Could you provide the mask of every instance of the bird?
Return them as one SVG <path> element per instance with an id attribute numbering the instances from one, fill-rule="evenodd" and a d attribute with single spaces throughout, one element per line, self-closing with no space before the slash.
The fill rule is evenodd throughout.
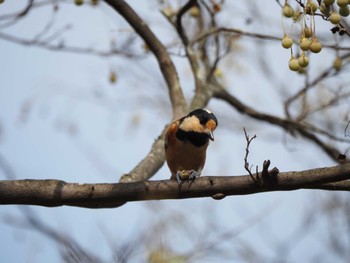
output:
<path id="1" fill-rule="evenodd" d="M 165 149 L 166 161 L 172 175 L 170 179 L 176 179 L 180 185 L 184 180 L 193 180 L 200 176 L 206 160 L 206 151 L 209 144 L 209 140 L 214 141 L 214 137 L 213 133 L 218 125 L 218 121 L 215 115 L 207 109 L 195 109 L 187 115 L 172 122 L 167 128 L 165 136 Z"/>

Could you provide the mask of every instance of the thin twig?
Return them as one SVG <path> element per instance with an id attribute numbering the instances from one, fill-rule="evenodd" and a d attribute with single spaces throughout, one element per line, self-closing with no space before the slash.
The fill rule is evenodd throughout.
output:
<path id="1" fill-rule="evenodd" d="M 350 134 L 347 134 L 347 130 L 350 124 L 350 122 L 349 120 L 345 128 L 344 133 L 344 137 L 350 137 Z"/>
<path id="2" fill-rule="evenodd" d="M 246 131 L 245 127 L 243 127 L 244 135 L 245 133 L 246 145 L 246 150 L 245 148 L 246 153 L 244 159 L 244 167 L 245 169 L 249 174 L 255 183 L 256 181 L 256 180 L 253 175 L 251 171 L 251 167 L 249 167 L 248 157 L 249 153 L 249 149 L 250 143 L 258 136 L 254 135 L 251 139 L 249 136 Z"/>

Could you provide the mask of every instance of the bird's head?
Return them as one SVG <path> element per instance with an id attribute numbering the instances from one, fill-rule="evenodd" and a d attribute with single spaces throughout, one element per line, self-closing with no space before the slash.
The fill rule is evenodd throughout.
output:
<path id="1" fill-rule="evenodd" d="M 180 122 L 179 128 L 184 131 L 187 132 L 194 132 L 204 134 L 206 134 L 210 140 L 214 141 L 214 137 L 213 132 L 216 128 L 218 124 L 218 123 L 217 119 L 213 113 L 206 109 L 197 109 L 192 111 L 186 116 L 181 119 Z"/>

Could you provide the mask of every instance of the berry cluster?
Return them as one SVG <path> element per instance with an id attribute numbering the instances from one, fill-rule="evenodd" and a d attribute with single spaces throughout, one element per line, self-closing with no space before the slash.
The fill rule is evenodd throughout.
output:
<path id="1" fill-rule="evenodd" d="M 297 1 L 304 10 L 296 10 L 285 0 L 285 2 L 282 11 L 282 16 L 284 17 L 293 19 L 293 22 L 297 22 L 301 25 L 300 36 L 298 43 L 301 53 L 299 57 L 294 56 L 292 47 L 293 45 L 293 39 L 285 31 L 282 41 L 282 46 L 287 49 L 291 49 L 291 57 L 289 61 L 289 68 L 293 71 L 303 71 L 309 64 L 309 59 L 307 55 L 308 52 L 315 53 L 319 53 L 322 49 L 322 44 L 317 40 L 315 29 L 315 15 L 320 15 L 326 20 L 330 21 L 332 24 L 337 25 L 341 22 L 342 17 L 347 17 L 350 13 L 349 4 L 350 6 L 350 0 L 325 0 L 319 1 L 307 0 L 302 3 L 302 1 Z M 337 55 L 335 62 L 336 62 L 334 67 L 337 71 L 341 68 L 341 59 Z M 306 24 L 308 20 L 310 24 Z"/>

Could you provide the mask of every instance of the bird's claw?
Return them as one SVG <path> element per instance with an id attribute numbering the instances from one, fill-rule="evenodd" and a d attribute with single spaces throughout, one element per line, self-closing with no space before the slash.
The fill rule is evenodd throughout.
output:
<path id="1" fill-rule="evenodd" d="M 176 178 L 179 185 L 180 185 L 186 180 L 193 182 L 200 174 L 200 172 L 193 170 L 181 170 L 183 171 L 178 171 L 176 174 Z"/>
<path id="2" fill-rule="evenodd" d="M 179 170 L 176 174 L 176 179 L 179 185 L 182 185 L 183 181 L 181 177 Z"/>
<path id="3" fill-rule="evenodd" d="M 193 170 L 188 179 L 188 180 L 193 182 L 196 178 L 200 176 L 200 173 L 196 171 Z"/>

